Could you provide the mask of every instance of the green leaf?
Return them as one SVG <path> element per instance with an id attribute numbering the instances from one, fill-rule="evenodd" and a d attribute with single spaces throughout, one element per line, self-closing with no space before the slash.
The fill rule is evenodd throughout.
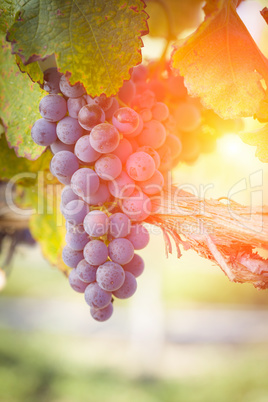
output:
<path id="1" fill-rule="evenodd" d="M 37 181 L 37 177 L 38 172 L 43 171 L 49 172 L 49 165 L 52 155 L 50 151 L 44 152 L 41 157 L 34 161 L 29 160 L 21 157 L 17 157 L 14 150 L 9 148 L 8 144 L 4 135 L 2 134 L 0 137 L 0 180 L 8 180 L 12 179 L 16 181 L 17 184 L 26 185 L 33 185 Z"/>
<path id="2" fill-rule="evenodd" d="M 22 73 L 27 73 L 33 82 L 37 82 L 41 84 L 43 84 L 43 73 L 39 66 L 38 62 L 34 62 L 26 65 L 27 66 L 24 65 L 21 59 L 17 54 L 16 56 L 16 61 L 19 68 Z"/>
<path id="3" fill-rule="evenodd" d="M 255 155 L 258 157 L 261 162 L 268 163 L 268 124 L 267 124 L 260 129 L 252 132 L 239 134 L 239 135 L 243 141 L 244 142 L 250 145 L 252 145 L 257 147 Z"/>
<path id="4" fill-rule="evenodd" d="M 258 48 L 236 12 L 233 0 L 210 2 L 206 10 L 207 16 L 196 32 L 189 37 L 182 46 L 173 52 L 173 68 L 178 70 L 185 78 L 185 83 L 191 95 L 200 97 L 205 107 L 211 108 L 223 118 L 233 118 L 251 116 L 258 110 L 260 101 L 265 97 L 265 92 L 260 82 L 262 78 L 268 83 L 268 65 L 267 61 Z"/>
<path id="5" fill-rule="evenodd" d="M 0 117 L 6 129 L 6 137 L 10 146 L 15 149 L 17 156 L 25 157 L 28 159 L 35 160 L 44 152 L 45 148 L 37 145 L 33 141 L 30 134 L 31 128 L 35 121 L 40 118 L 38 106 L 43 94 L 38 84 L 31 82 L 26 74 L 22 74 L 18 68 L 15 61 L 15 57 L 10 54 L 10 45 L 2 39 L 2 45 L 0 51 Z"/>
<path id="6" fill-rule="evenodd" d="M 73 85 L 77 80 L 83 83 L 88 93 L 94 96 L 104 93 L 108 96 L 116 93 L 122 85 L 124 80 L 129 79 L 129 69 L 142 61 L 140 50 L 142 43 L 140 36 L 147 33 L 147 15 L 144 11 L 145 6 L 143 0 L 101 0 L 97 1 L 89 0 L 26 0 L 21 10 L 21 17 L 9 28 L 8 40 L 12 42 L 13 52 L 19 55 L 25 64 L 55 53 L 57 60 L 58 67 L 64 74 L 68 71 L 72 73 L 70 81 Z"/>
<path id="7" fill-rule="evenodd" d="M 19 8 L 19 0 L 0 0 L 0 31 L 1 31 L 5 34 L 10 25 L 14 23 L 16 14 L 18 12 Z"/>

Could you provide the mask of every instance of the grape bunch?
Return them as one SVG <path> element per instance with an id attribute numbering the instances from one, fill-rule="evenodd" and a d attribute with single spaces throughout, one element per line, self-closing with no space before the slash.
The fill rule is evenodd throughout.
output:
<path id="1" fill-rule="evenodd" d="M 136 91 L 135 79 L 123 86 L 116 97 L 107 97 L 103 94 L 98 97 L 93 98 L 87 94 L 82 84 L 70 85 L 66 76 L 53 68 L 46 71 L 44 77 L 44 88 L 49 93 L 40 101 L 39 110 L 42 117 L 34 123 L 31 133 L 34 142 L 43 146 L 49 146 L 53 156 L 50 165 L 50 171 L 64 186 L 61 196 L 61 211 L 66 220 L 66 244 L 62 252 L 62 260 L 70 268 L 69 281 L 70 285 L 75 291 L 83 293 L 93 318 L 98 321 L 105 321 L 113 314 L 113 299 L 127 299 L 135 293 L 137 286 L 136 278 L 140 276 L 144 269 L 144 260 L 135 252 L 146 247 L 149 242 L 149 233 L 143 223 L 152 212 L 151 197 L 161 193 L 165 182 L 165 173 L 179 156 L 182 147 L 179 139 L 168 131 L 166 124 L 169 116 L 169 109 L 164 103 L 158 102 L 153 91 L 146 91 L 142 94 Z M 139 69 L 132 71 L 139 74 Z"/>

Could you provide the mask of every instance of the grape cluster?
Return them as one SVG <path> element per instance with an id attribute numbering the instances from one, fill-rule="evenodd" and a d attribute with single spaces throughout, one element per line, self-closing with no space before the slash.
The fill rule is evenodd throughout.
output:
<path id="1" fill-rule="evenodd" d="M 87 94 L 82 84 L 70 85 L 67 78 L 55 69 L 46 70 L 44 87 L 49 93 L 40 101 L 39 110 L 42 117 L 34 123 L 31 132 L 34 142 L 43 146 L 49 146 L 53 154 L 50 165 L 51 172 L 64 186 L 61 196 L 61 211 L 66 220 L 66 245 L 63 249 L 62 258 L 65 264 L 71 268 L 69 279 L 70 286 L 77 292 L 84 293 L 85 301 L 90 307 L 92 317 L 99 321 L 105 321 L 112 315 L 114 298 L 125 299 L 133 295 L 137 287 L 136 278 L 141 275 L 144 269 L 144 260 L 135 252 L 146 247 L 149 241 L 149 232 L 142 223 L 152 212 L 151 196 L 161 193 L 165 182 L 164 177 L 166 172 L 179 155 L 182 147 L 179 139 L 168 131 L 166 123 L 169 116 L 169 109 L 164 103 L 158 102 L 153 91 L 147 90 L 142 93 L 136 91 L 137 81 L 134 76 L 141 73 L 138 68 L 133 70 L 133 80 L 126 83 L 121 89 L 117 97 L 107 97 L 103 95 L 93 98 Z"/>

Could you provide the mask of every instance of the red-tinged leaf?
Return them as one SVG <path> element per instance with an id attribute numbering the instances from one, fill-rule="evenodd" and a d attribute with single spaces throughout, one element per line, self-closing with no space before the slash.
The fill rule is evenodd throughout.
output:
<path id="1" fill-rule="evenodd" d="M 260 12 L 262 16 L 268 25 L 268 9 L 266 6 L 264 9 L 260 11 Z"/>
<path id="2" fill-rule="evenodd" d="M 257 158 L 258 157 L 261 162 L 268 163 L 268 124 L 265 125 L 265 126 L 258 130 L 248 133 L 243 133 L 239 134 L 244 143 L 258 147 L 255 154 Z"/>
<path id="3" fill-rule="evenodd" d="M 200 97 L 205 107 L 211 108 L 223 118 L 233 118 L 251 116 L 258 110 L 260 101 L 265 98 L 265 92 L 261 84 L 263 78 L 268 85 L 268 66 L 267 59 L 263 56 L 236 12 L 233 0 L 217 1 L 215 8 L 211 5 L 215 2 L 210 2 L 206 18 L 195 33 L 190 36 L 183 45 L 173 51 L 173 68 L 178 70 L 185 78 L 185 83 L 191 95 Z"/>

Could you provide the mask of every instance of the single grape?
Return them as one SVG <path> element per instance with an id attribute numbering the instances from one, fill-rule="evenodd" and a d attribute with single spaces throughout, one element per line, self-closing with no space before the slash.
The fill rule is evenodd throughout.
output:
<path id="1" fill-rule="evenodd" d="M 137 282 L 135 276 L 130 273 L 131 272 L 126 271 L 125 274 L 125 280 L 122 286 L 117 290 L 113 292 L 113 295 L 118 298 L 121 299 L 125 299 L 130 297 L 136 292 L 137 286 Z"/>
<path id="2" fill-rule="evenodd" d="M 88 285 L 89 284 L 82 281 L 81 281 L 78 275 L 77 270 L 76 268 L 73 268 L 70 273 L 69 276 L 69 283 L 73 290 L 80 293 L 84 293 L 85 290 Z"/>
<path id="3" fill-rule="evenodd" d="M 145 145 L 146 146 L 144 146 L 137 148 L 136 152 L 144 152 L 150 155 L 153 159 L 155 163 L 155 168 L 158 169 L 160 165 L 160 157 L 157 151 L 153 148 Z"/>
<path id="4" fill-rule="evenodd" d="M 102 183 L 100 183 L 98 190 L 93 194 L 91 196 L 83 197 L 84 201 L 89 205 L 102 206 L 108 201 L 111 195 L 106 184 Z"/>
<path id="5" fill-rule="evenodd" d="M 66 220 L 71 222 L 73 225 L 77 225 L 81 224 L 84 220 L 85 217 L 89 211 L 89 207 L 88 206 L 84 201 L 80 200 L 74 200 L 69 202 L 64 206 L 62 206 L 62 212 Z"/>
<path id="6" fill-rule="evenodd" d="M 160 171 L 164 172 L 171 169 L 172 165 L 172 157 L 171 150 L 168 145 L 167 146 L 165 142 L 161 147 L 157 149 L 161 162 L 159 168 Z"/>
<path id="7" fill-rule="evenodd" d="M 96 161 L 95 166 L 95 170 L 99 177 L 103 180 L 109 181 L 114 179 L 119 176 L 122 170 L 122 165 L 121 161 L 116 155 L 112 154 L 107 154 L 102 156 Z"/>
<path id="8" fill-rule="evenodd" d="M 85 290 L 84 295 L 86 303 L 91 307 L 95 308 L 96 309 L 101 309 L 106 307 L 110 304 L 112 299 L 111 292 L 108 292 L 104 290 L 95 282 L 88 285 Z"/>
<path id="9" fill-rule="evenodd" d="M 124 81 L 123 86 L 119 89 L 118 94 L 119 99 L 122 101 L 126 104 L 130 104 L 136 93 L 136 91 L 135 86 L 132 80 L 128 80 L 130 81 Z"/>
<path id="10" fill-rule="evenodd" d="M 84 248 L 84 247 L 88 242 L 90 240 L 88 235 L 86 232 L 82 233 L 81 233 L 78 231 L 70 231 L 66 233 L 65 239 L 67 246 L 68 246 L 74 250 L 78 251 L 82 251 Z"/>
<path id="11" fill-rule="evenodd" d="M 69 184 L 71 176 L 75 173 L 79 167 L 79 165 L 77 157 L 72 153 L 68 151 L 61 151 L 56 153 L 53 157 L 51 161 L 50 168 L 51 166 L 51 173 L 57 177 L 59 181 L 63 183 L 64 184 Z"/>
<path id="12" fill-rule="evenodd" d="M 54 155 L 59 152 L 62 151 L 68 151 L 73 153 L 74 151 L 74 145 L 68 145 L 63 143 L 58 139 L 55 140 L 50 146 L 51 151 Z"/>
<path id="13" fill-rule="evenodd" d="M 62 251 L 62 258 L 65 264 L 68 266 L 75 269 L 78 264 L 83 258 L 83 252 L 81 251 L 76 251 L 72 249 L 68 246 L 65 246 Z"/>
<path id="14" fill-rule="evenodd" d="M 148 108 L 151 109 L 155 103 L 156 102 L 156 98 L 154 93 L 150 90 L 149 89 L 145 89 L 142 93 L 136 95 L 133 100 L 132 104 L 136 106 L 140 109 Z"/>
<path id="15" fill-rule="evenodd" d="M 58 94 L 60 91 L 59 84 L 62 73 L 59 72 L 55 66 L 44 71 L 44 75 L 43 79 L 44 79 L 43 89 L 47 92 L 51 94 Z"/>
<path id="16" fill-rule="evenodd" d="M 133 152 L 132 146 L 130 142 L 125 138 L 122 138 L 119 143 L 119 144 L 115 150 L 111 153 L 115 155 L 121 160 L 122 164 L 124 164 L 128 158 Z"/>
<path id="17" fill-rule="evenodd" d="M 52 122 L 50 122 L 43 118 L 36 120 L 31 130 L 31 134 L 33 141 L 37 144 L 42 146 L 46 146 L 50 145 L 55 141 L 57 140 L 56 128 L 56 124 Z"/>
<path id="18" fill-rule="evenodd" d="M 126 165 L 126 170 L 128 174 L 133 180 L 137 181 L 141 181 L 148 180 L 154 174 L 155 170 L 155 164 L 153 158 L 148 154 L 144 152 L 140 151 L 141 152 L 136 152 L 130 156 L 127 160 Z"/>
<path id="19" fill-rule="evenodd" d="M 107 320 L 112 316 L 113 312 L 113 305 L 114 304 L 110 303 L 105 307 L 100 309 L 98 309 L 91 307 L 90 311 L 91 315 L 96 321 L 103 322 Z"/>
<path id="20" fill-rule="evenodd" d="M 141 256 L 137 255 L 139 254 L 134 254 L 134 255 L 131 261 L 123 266 L 123 269 L 128 272 L 129 272 L 137 278 L 138 277 L 143 273 L 144 269 L 144 261 Z"/>
<path id="21" fill-rule="evenodd" d="M 52 95 L 47 95 L 41 99 L 39 106 L 39 111 L 42 117 L 51 122 L 56 122 L 60 120 L 66 115 L 67 109 L 66 101 L 65 100 L 61 95 L 51 94 Z"/>
<path id="22" fill-rule="evenodd" d="M 83 282 L 88 283 L 86 284 L 91 283 L 96 281 L 96 278 L 97 266 L 90 265 L 85 259 L 82 259 L 78 264 L 76 268 L 76 271 L 79 279 Z"/>
<path id="23" fill-rule="evenodd" d="M 92 130 L 95 126 L 101 124 L 99 123 L 104 123 L 105 119 L 105 114 L 103 110 L 97 105 L 93 104 L 87 104 L 81 108 L 78 114 L 78 121 L 82 128 L 86 130 Z"/>
<path id="24" fill-rule="evenodd" d="M 143 225 L 139 224 L 135 224 L 131 226 L 130 232 L 127 238 L 132 244 L 135 250 L 139 250 L 144 248 L 148 245 L 150 238 L 149 232 L 148 231 Z"/>
<path id="25" fill-rule="evenodd" d="M 92 241 L 88 242 L 84 249 L 84 257 L 89 264 L 93 265 L 98 266 L 102 264 L 107 261 L 108 255 L 108 249 L 104 242 L 100 240 L 90 240 Z"/>
<path id="26" fill-rule="evenodd" d="M 98 284 L 102 289 L 107 291 L 110 292 L 114 291 L 118 289 L 123 285 L 125 277 L 125 273 L 124 270 L 121 265 L 112 261 L 108 261 L 98 267 L 96 275 L 96 280 Z"/>
<path id="27" fill-rule="evenodd" d="M 61 79 L 59 84 L 61 92 L 67 97 L 70 98 L 76 98 L 80 97 L 86 92 L 85 89 L 81 83 L 79 82 L 73 85 L 71 85 L 65 75 L 62 75 Z"/>
<path id="28" fill-rule="evenodd" d="M 98 190 L 99 186 L 99 178 L 98 176 L 92 169 L 88 168 L 80 168 L 72 175 L 71 182 L 71 187 L 74 192 L 78 195 L 82 197 L 86 197 L 90 196 L 96 192 Z"/>
<path id="29" fill-rule="evenodd" d="M 153 147 L 151 148 L 157 149 L 161 147 L 164 143 L 166 139 L 166 132 L 165 128 L 162 123 L 156 120 L 152 120 L 145 123 L 144 122 L 144 127 L 141 133 L 137 138 L 137 140 L 140 146 L 144 146 L 145 145 Z"/>
<path id="30" fill-rule="evenodd" d="M 66 206 L 69 202 L 74 200 L 78 200 L 79 198 L 73 191 L 70 186 L 65 186 L 62 191 L 61 194 L 61 202 L 63 206 Z"/>
<path id="31" fill-rule="evenodd" d="M 154 106 L 152 108 L 152 118 L 161 122 L 167 119 L 169 115 L 169 111 L 168 107 L 165 103 L 161 102 L 156 102 Z"/>
<path id="32" fill-rule="evenodd" d="M 134 67 L 131 75 L 131 79 L 136 83 L 138 82 L 145 81 L 147 77 L 148 70 L 147 69 L 143 64 L 139 64 L 139 65 Z"/>
<path id="33" fill-rule="evenodd" d="M 165 143 L 169 148 L 171 152 L 171 156 L 173 160 L 174 159 L 178 157 L 181 154 L 182 150 L 182 144 L 180 139 L 176 136 L 172 134 L 168 134 L 170 135 L 167 135 Z"/>
<path id="34" fill-rule="evenodd" d="M 140 117 L 142 118 L 143 122 L 147 122 L 151 120 L 152 120 L 152 113 L 151 109 L 147 108 L 143 109 L 139 112 Z"/>
<path id="35" fill-rule="evenodd" d="M 145 181 L 139 182 L 139 185 L 141 189 L 145 194 L 149 195 L 153 195 L 158 193 L 162 191 L 164 184 L 164 178 L 161 172 L 157 170 L 156 169 L 152 177 L 149 179 Z"/>
<path id="36" fill-rule="evenodd" d="M 122 238 L 127 236 L 130 232 L 131 222 L 127 215 L 124 214 L 120 212 L 112 214 L 109 218 L 109 234 L 113 236 L 115 238 Z"/>
<path id="37" fill-rule="evenodd" d="M 107 123 L 103 123 L 95 126 L 92 130 L 90 136 L 90 141 L 91 145 L 97 152 L 104 153 L 110 153 L 114 151 L 117 147 L 119 144 L 120 139 L 120 135 L 118 131 L 112 124 Z"/>
<path id="38" fill-rule="evenodd" d="M 109 219 L 107 215 L 103 212 L 99 210 L 94 210 L 89 212 L 86 216 L 84 220 L 84 227 L 86 232 L 92 237 L 99 237 L 105 235 L 108 231 L 109 223 Z"/>
<path id="39" fill-rule="evenodd" d="M 134 249 L 133 245 L 128 239 L 124 238 L 118 238 L 111 241 L 108 247 L 108 250 L 109 256 L 113 262 L 123 265 L 129 262 L 130 262 L 134 255 Z"/>
<path id="40" fill-rule="evenodd" d="M 84 132 L 82 128 L 79 124 L 77 120 L 69 116 L 67 116 L 58 122 L 56 129 L 57 135 L 60 140 L 61 141 L 66 144 L 75 144 L 78 139 L 84 134 Z"/>
<path id="41" fill-rule="evenodd" d="M 144 126 L 144 124 L 143 119 L 139 116 L 138 115 L 139 119 L 138 125 L 137 127 L 132 133 L 128 134 L 124 133 L 123 135 L 129 139 L 131 139 L 138 136 L 142 131 Z"/>
<path id="42" fill-rule="evenodd" d="M 133 153 L 136 152 L 139 147 L 139 145 L 136 139 L 135 138 L 131 138 L 130 140 L 129 138 L 129 141 L 132 147 L 133 151 Z"/>
<path id="43" fill-rule="evenodd" d="M 112 97 L 111 100 L 112 98 L 112 103 L 109 109 L 105 111 L 105 120 L 109 120 L 113 118 L 112 117 L 115 111 L 119 108 L 119 104 L 116 98 Z"/>
<path id="44" fill-rule="evenodd" d="M 187 132 L 191 132 L 197 129 L 201 123 L 201 113 L 199 109 L 194 105 L 193 104 L 184 102 L 185 103 L 180 103 L 177 107 L 174 113 L 178 129 Z"/>
<path id="45" fill-rule="evenodd" d="M 92 163 L 96 161 L 101 155 L 101 154 L 93 149 L 90 143 L 90 135 L 85 135 L 80 138 L 76 142 L 74 151 L 76 156 L 78 157 L 78 159 L 85 163 Z"/>
<path id="46" fill-rule="evenodd" d="M 112 122 L 119 132 L 125 135 L 131 134 L 135 129 L 137 129 L 139 122 L 139 117 L 138 113 L 134 110 L 128 107 L 122 107 L 117 110 L 114 114 L 112 118 Z"/>
<path id="47" fill-rule="evenodd" d="M 112 97 L 108 97 L 104 94 L 101 94 L 101 95 L 94 98 L 93 100 L 95 104 L 102 108 L 105 113 L 111 107 L 113 103 L 113 99 Z"/>
<path id="48" fill-rule="evenodd" d="M 144 221 L 150 214 L 152 210 L 152 206 L 150 198 L 141 191 L 142 190 L 135 189 L 131 196 L 122 200 L 121 203 L 121 208 L 123 212 L 124 213 L 131 219 L 134 221 Z"/>
<path id="49" fill-rule="evenodd" d="M 122 171 L 120 175 L 115 179 L 111 181 L 108 182 L 108 187 L 110 192 L 115 198 L 119 198 L 120 199 L 129 197 L 133 192 L 135 188 L 135 184 L 133 180 L 129 177 L 125 171 Z"/>
<path id="50" fill-rule="evenodd" d="M 81 108 L 86 105 L 86 100 L 82 96 L 78 98 L 69 98 L 67 101 L 67 106 L 68 112 L 70 117 L 77 119 L 78 119 L 78 115 Z"/>

